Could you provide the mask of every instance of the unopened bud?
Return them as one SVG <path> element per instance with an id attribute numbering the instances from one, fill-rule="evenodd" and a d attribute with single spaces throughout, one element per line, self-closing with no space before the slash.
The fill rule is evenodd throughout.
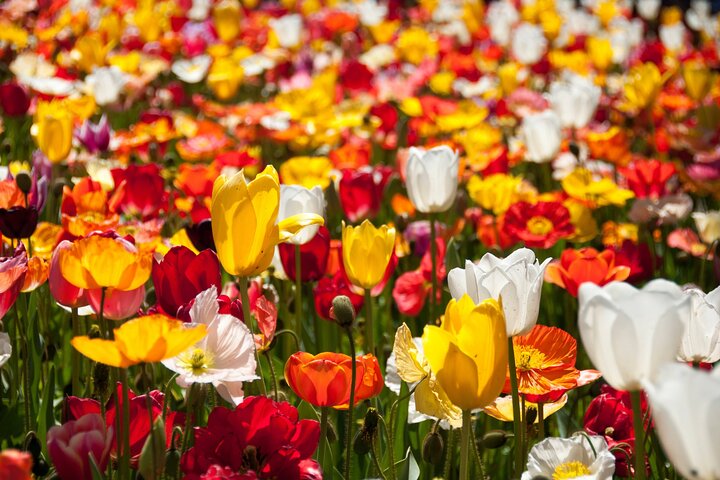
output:
<path id="1" fill-rule="evenodd" d="M 482 440 L 482 446 L 487 449 L 496 449 L 502 447 L 506 443 L 508 436 L 507 432 L 500 430 L 491 430 L 484 434 Z"/>
<path id="2" fill-rule="evenodd" d="M 18 187 L 25 195 L 29 194 L 32 188 L 32 179 L 29 173 L 25 171 L 21 171 L 16 175 L 15 180 Z"/>
<path id="3" fill-rule="evenodd" d="M 98 325 L 97 324 L 93 324 L 89 329 L 88 333 L 88 337 L 91 339 L 99 338 L 101 337 L 101 333 Z"/>
<path id="4" fill-rule="evenodd" d="M 431 431 L 424 437 L 422 448 L 422 457 L 424 461 L 433 465 L 438 465 L 442 461 L 444 446 L 444 442 L 441 434 L 436 431 Z"/>
<path id="5" fill-rule="evenodd" d="M 367 411 L 364 420 L 362 428 L 368 431 L 371 435 L 375 435 L 377 430 L 377 426 L 379 421 L 379 415 L 377 409 L 370 407 Z"/>
<path id="6" fill-rule="evenodd" d="M 527 425 L 529 426 L 534 424 L 537 418 L 538 414 L 537 408 L 533 407 L 529 407 L 526 412 L 525 419 Z"/>
<path id="7" fill-rule="evenodd" d="M 342 327 L 350 327 L 353 325 L 355 318 L 355 312 L 351 301 L 346 295 L 338 295 L 333 299 L 332 306 L 330 310 L 330 318 L 336 321 L 336 323 Z"/>
<path id="8" fill-rule="evenodd" d="M 101 403 L 105 402 L 107 394 L 109 390 L 109 367 L 100 363 L 95 363 L 93 370 L 93 397 Z"/>
<path id="9" fill-rule="evenodd" d="M 362 456 L 368 454 L 371 449 L 373 439 L 366 430 L 360 428 L 355 435 L 353 442 L 353 451 L 358 455 Z"/>

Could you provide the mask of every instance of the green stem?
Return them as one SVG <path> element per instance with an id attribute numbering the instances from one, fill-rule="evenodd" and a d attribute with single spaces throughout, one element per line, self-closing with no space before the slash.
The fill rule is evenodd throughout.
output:
<path id="1" fill-rule="evenodd" d="M 471 445 L 472 445 L 476 463 L 477 463 L 479 469 L 480 479 L 485 480 L 486 476 L 485 475 L 484 465 L 480 451 L 476 441 L 474 434 L 471 438 Z"/>
<path id="2" fill-rule="evenodd" d="M 295 302 L 295 331 L 297 334 L 300 341 L 302 341 L 303 329 L 303 320 L 302 316 L 303 308 L 302 297 L 301 266 L 301 258 L 300 245 L 295 245 Z"/>
<path id="3" fill-rule="evenodd" d="M 320 443 L 318 453 L 318 462 L 323 470 L 324 471 L 330 471 L 325 465 L 325 460 L 327 439 L 328 419 L 328 407 L 324 406 L 321 407 L 320 428 L 321 428 L 320 435 Z"/>
<path id="4" fill-rule="evenodd" d="M 541 441 L 545 438 L 544 409 L 544 402 L 537 402 L 537 411 L 538 431 L 539 441 Z"/>
<path id="5" fill-rule="evenodd" d="M 345 475 L 346 480 L 350 480 L 351 464 L 350 460 L 351 456 L 351 449 L 353 437 L 352 435 L 353 419 L 353 412 L 355 404 L 356 365 L 357 362 L 354 341 L 351 328 L 346 328 L 346 332 L 349 340 L 350 348 L 350 356 L 352 360 L 351 365 L 351 375 L 350 394 L 348 410 L 348 420 L 346 442 Z M 369 290 L 366 290 L 366 295 L 369 295 Z"/>
<path id="6" fill-rule="evenodd" d="M 278 401 L 278 392 L 279 390 L 277 378 L 272 360 L 268 350 L 265 350 L 263 353 L 268 363 L 272 381 L 273 389 L 273 396 L 275 401 Z"/>
<path id="7" fill-rule="evenodd" d="M 635 437 L 635 480 L 643 480 L 646 478 L 645 471 L 644 434 L 644 429 L 643 414 L 641 404 L 641 391 L 632 391 L 630 393 L 633 415 L 633 421 Z"/>
<path id="8" fill-rule="evenodd" d="M 101 335 L 105 338 L 110 338 L 110 334 L 109 329 L 104 317 L 104 305 L 106 297 L 107 288 L 102 286 L 101 291 L 101 296 L 99 309 L 98 316 L 98 320 L 101 332 Z"/>
<path id="9" fill-rule="evenodd" d="M 443 478 L 448 479 L 450 478 L 453 462 L 454 443 L 455 435 L 455 430 L 451 427 L 448 431 L 447 439 L 448 437 L 446 452 L 446 456 L 444 464 Z"/>
<path id="10" fill-rule="evenodd" d="M 389 449 L 390 471 L 393 479 L 397 477 L 395 469 L 394 452 L 394 441 L 393 432 L 396 427 L 395 422 L 396 413 L 400 403 L 410 397 L 414 393 L 418 386 L 429 377 L 425 376 L 419 381 L 404 395 L 400 397 L 391 405 L 389 419 L 390 428 L 387 431 Z"/>
<path id="11" fill-rule="evenodd" d="M 81 396 L 82 392 L 80 391 L 81 359 L 80 353 L 75 349 L 71 347 L 71 358 L 72 370 L 71 374 L 72 382 L 72 393 L 76 396 Z M 80 332 L 78 312 L 77 308 L 73 307 L 71 310 L 71 320 L 73 337 L 79 336 Z"/>
<path id="12" fill-rule="evenodd" d="M 460 452 L 460 480 L 468 480 L 470 477 L 470 459 L 469 455 L 470 441 L 472 426 L 471 409 L 463 410 Z"/>
<path id="13" fill-rule="evenodd" d="M 515 476 L 519 475 L 524 469 L 523 463 L 522 430 L 522 421 L 520 411 L 520 402 L 518 390 L 518 382 L 515 361 L 513 337 L 508 337 L 508 349 L 509 371 L 510 380 L 512 395 L 513 417 L 515 444 Z"/>
<path id="14" fill-rule="evenodd" d="M 371 448 L 371 456 L 373 460 L 376 469 L 383 480 L 387 480 L 387 478 L 383 471 L 379 461 L 376 449 L 376 441 L 374 438 L 370 440 Z"/>
<path id="15" fill-rule="evenodd" d="M 255 335 L 255 330 L 252 316 L 250 310 L 250 304 L 248 292 L 248 277 L 238 277 L 239 288 L 240 292 L 243 314 L 244 319 L 252 334 Z M 255 342 L 253 342 L 254 353 L 258 372 L 260 377 L 259 382 L 261 394 L 265 396 L 267 393 L 264 381 L 262 377 L 262 369 L 260 365 L 259 356 Z"/>
<path id="16" fill-rule="evenodd" d="M 436 228 L 435 215 L 430 213 L 430 245 L 432 277 L 431 280 L 431 297 L 428 305 L 429 307 L 429 323 L 434 325 L 435 319 L 435 306 L 437 299 L 437 261 Z"/>
<path id="17" fill-rule="evenodd" d="M 365 322 L 365 345 L 366 353 L 371 353 L 375 354 L 375 344 L 373 319 L 372 310 L 372 297 L 370 289 L 365 289 L 365 313 L 366 317 Z"/>
<path id="18" fill-rule="evenodd" d="M 130 450 L 129 427 L 130 420 L 129 397 L 129 392 L 127 376 L 127 370 L 123 368 L 119 369 L 119 374 L 122 386 L 122 427 L 121 431 L 122 439 L 122 450 L 118 449 L 118 453 L 120 465 L 120 478 L 129 478 L 130 472 Z M 150 427 L 152 430 L 152 422 Z"/>

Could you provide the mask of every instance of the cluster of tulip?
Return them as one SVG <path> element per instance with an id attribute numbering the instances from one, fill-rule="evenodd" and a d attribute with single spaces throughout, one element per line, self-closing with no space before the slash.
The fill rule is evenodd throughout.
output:
<path id="1" fill-rule="evenodd" d="M 720 228 L 720 19 L 705 0 L 695 0 L 685 11 L 650 0 L 464 0 L 279 0 L 5 0 L 0 9 L 0 479 L 59 478 L 89 480 L 403 479 L 720 479 L 720 427 L 714 409 L 720 401 Z"/>

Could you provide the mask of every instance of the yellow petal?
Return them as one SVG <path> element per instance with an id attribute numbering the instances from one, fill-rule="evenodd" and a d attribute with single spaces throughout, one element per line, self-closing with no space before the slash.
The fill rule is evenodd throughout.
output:
<path id="1" fill-rule="evenodd" d="M 508 395 L 506 396 L 497 398 L 496 401 L 484 408 L 483 411 L 492 417 L 505 422 L 514 422 L 512 402 L 512 397 Z M 568 402 L 568 397 L 566 393 L 556 402 L 543 404 L 543 412 L 544 418 L 547 418 L 561 409 Z M 525 401 L 526 411 L 533 409 L 538 410 L 538 405 L 534 403 Z M 536 416 L 534 424 L 538 422 L 539 417 Z"/>
<path id="2" fill-rule="evenodd" d="M 306 227 L 314 225 L 324 225 L 324 218 L 320 215 L 309 213 L 302 213 L 300 214 L 296 214 L 278 222 L 279 234 L 279 241 L 282 242 L 287 241 Z"/>
<path id="3" fill-rule="evenodd" d="M 448 421 L 453 428 L 459 428 L 462 424 L 462 410 L 453 404 L 435 378 L 428 378 L 417 385 L 414 395 L 416 407 L 416 410 L 421 413 Z"/>
<path id="4" fill-rule="evenodd" d="M 132 362 L 122 355 L 114 341 L 96 338 L 92 340 L 87 336 L 74 337 L 71 341 L 71 345 L 82 354 L 92 360 L 103 364 L 115 367 L 125 368 L 133 364 Z"/>
<path id="5" fill-rule="evenodd" d="M 429 367 L 425 361 L 423 356 L 415 344 L 410 330 L 404 322 L 396 332 L 393 349 L 398 374 L 403 381 L 410 383 L 418 382 L 429 375 Z"/>

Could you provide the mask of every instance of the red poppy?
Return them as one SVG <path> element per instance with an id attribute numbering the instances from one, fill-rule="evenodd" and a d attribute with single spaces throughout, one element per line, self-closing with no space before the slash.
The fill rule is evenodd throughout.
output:
<path id="1" fill-rule="evenodd" d="M 366 92 L 372 90 L 372 82 L 374 75 L 372 71 L 364 64 L 357 60 L 353 59 L 344 63 L 341 68 L 340 75 L 340 80 L 343 87 L 348 90 L 359 92 Z"/>
<path id="2" fill-rule="evenodd" d="M 613 281 L 624 281 L 630 274 L 630 268 L 622 265 L 615 266 L 615 253 L 612 249 L 599 252 L 593 248 L 589 247 L 577 250 L 571 249 L 564 250 L 559 261 L 555 261 L 548 265 L 545 272 L 545 280 L 566 289 L 573 297 L 577 297 L 580 285 L 585 282 L 589 282 L 602 286 Z"/>
<path id="3" fill-rule="evenodd" d="M 342 177 L 339 183 L 338 192 L 341 205 L 346 216 L 353 223 L 376 216 L 380 209 L 385 185 L 393 171 L 388 167 L 379 167 L 372 169 L 348 169 L 342 170 Z"/>
<path id="4" fill-rule="evenodd" d="M 356 293 L 351 289 L 351 285 L 342 271 L 338 271 L 334 276 L 321 278 L 314 289 L 314 301 L 316 313 L 325 320 L 332 321 L 330 315 L 330 309 L 334 298 L 339 295 L 344 295 L 349 297 L 356 312 L 362 309 L 364 302 L 364 297 Z"/>
<path id="5" fill-rule="evenodd" d="M 575 233 L 575 228 L 570 221 L 570 214 L 566 207 L 559 202 L 540 202 L 533 204 L 525 202 L 516 202 L 507 210 L 504 217 L 503 230 L 514 242 L 523 242 L 527 247 L 548 248 L 552 246 L 560 239 L 568 237 Z"/>
<path id="6" fill-rule="evenodd" d="M 137 395 L 130 389 L 129 394 L 129 429 L 131 461 L 135 463 L 138 459 L 151 428 L 148 410 L 148 394 Z M 66 398 L 66 420 L 76 420 L 88 414 L 101 414 L 101 407 L 99 402 L 93 399 L 70 396 Z M 165 397 L 163 393 L 157 390 L 149 392 L 153 421 L 163 414 Z M 169 447 L 175 422 L 182 426 L 183 417 L 168 409 L 165 419 L 167 444 Z M 115 428 L 115 418 L 117 409 L 112 395 L 106 406 L 105 419 L 107 426 Z M 118 382 L 117 387 L 117 395 L 120 400 L 120 408 L 122 408 L 122 386 Z M 117 449 L 117 438 L 113 437 L 112 455 L 116 455 Z"/>
<path id="7" fill-rule="evenodd" d="M 427 297 L 432 290 L 432 266 L 431 249 L 428 248 L 423 256 L 420 267 L 416 270 L 404 273 L 398 277 L 395 283 L 392 294 L 396 304 L 401 314 L 415 316 L 419 314 L 423 308 Z M 436 274 L 437 296 L 437 301 L 441 301 L 442 291 L 442 287 L 446 273 L 444 260 L 445 256 L 445 243 L 443 239 L 437 237 L 436 241 L 437 249 L 437 270 Z"/>
<path id="8" fill-rule="evenodd" d="M 636 159 L 631 164 L 626 167 L 621 167 L 617 170 L 626 178 L 629 187 L 635 194 L 636 198 L 649 198 L 658 199 L 669 193 L 668 182 L 676 172 L 674 164 L 654 159 Z"/>
<path id="9" fill-rule="evenodd" d="M 167 196 L 163 179 L 160 175 L 160 170 L 156 163 L 138 166 L 130 165 L 124 169 L 115 169 L 111 171 L 116 188 L 115 196 L 120 212 L 131 215 L 139 215 L 143 220 L 157 215 L 159 211 L 166 207 Z"/>
<path id="10" fill-rule="evenodd" d="M 324 226 L 320 226 L 316 235 L 307 243 L 299 246 L 301 261 L 301 282 L 307 282 L 316 281 L 322 277 L 326 270 L 328 261 L 330 246 L 330 231 Z M 282 243 L 278 245 L 282 265 L 285 272 L 290 280 L 295 281 L 295 256 L 296 250 L 295 245 L 287 243 Z"/>
<path id="11" fill-rule="evenodd" d="M 203 478 L 251 478 L 268 479 L 273 478 L 318 480 L 322 477 L 318 463 L 311 459 L 319 443 L 320 427 L 316 420 L 299 419 L 297 408 L 286 402 L 276 402 L 265 396 L 247 397 L 233 410 L 223 407 L 216 407 L 210 413 L 206 427 L 197 427 L 194 432 L 195 444 L 182 456 L 181 465 L 186 480 L 199 480 Z M 243 473 L 236 477 L 226 475 L 227 471 L 231 474 Z"/>
<path id="12" fill-rule="evenodd" d="M 153 259 L 152 277 L 156 295 L 157 303 L 166 314 L 175 316 L 181 307 L 191 301 L 200 293 L 213 286 L 220 292 L 221 282 L 220 264 L 215 253 L 211 250 L 204 250 L 197 255 L 185 246 L 175 246 L 168 251 L 162 260 Z"/>

